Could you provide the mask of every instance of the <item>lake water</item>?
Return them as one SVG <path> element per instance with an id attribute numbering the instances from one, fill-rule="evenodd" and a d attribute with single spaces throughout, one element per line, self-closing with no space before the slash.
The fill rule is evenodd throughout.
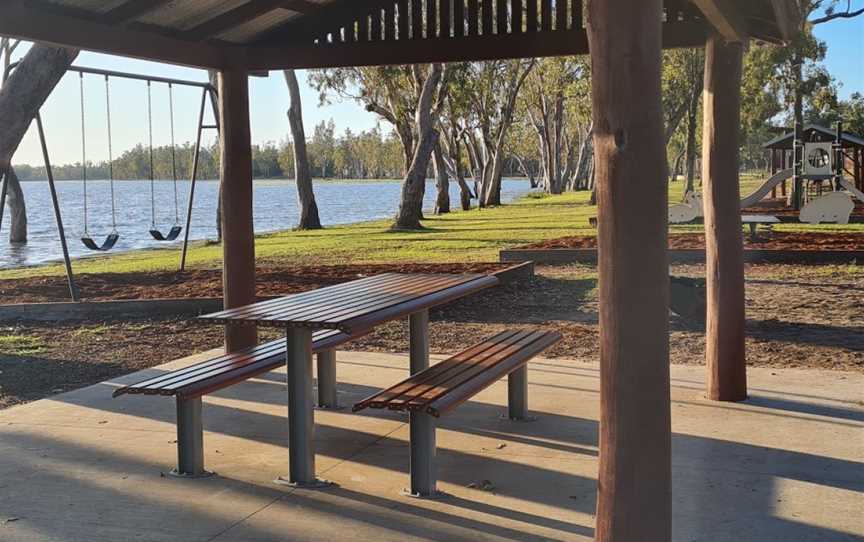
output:
<path id="1" fill-rule="evenodd" d="M 352 182 L 315 182 L 315 191 L 321 219 L 324 226 L 387 218 L 395 215 L 402 185 L 393 181 L 356 181 Z M 9 223 L 8 206 L 5 211 L 0 236 L 0 268 L 10 268 L 59 260 L 62 256 L 47 182 L 24 182 L 22 186 L 25 194 L 29 228 L 29 239 L 26 245 L 12 246 L 8 243 Z M 153 241 L 148 232 L 151 222 L 150 181 L 115 181 L 117 209 L 117 227 L 121 237 L 113 252 L 169 246 L 173 243 Z M 298 209 L 295 183 L 278 179 L 254 181 L 254 223 L 256 234 L 288 229 L 297 225 Z M 63 181 L 56 184 L 71 257 L 80 257 L 95 254 L 83 246 L 79 240 L 83 232 L 83 191 L 81 182 Z M 216 237 L 215 217 L 218 185 L 216 181 L 199 181 L 196 186 L 190 238 L 196 240 Z M 106 181 L 88 181 L 89 234 L 100 244 L 111 229 L 110 184 Z M 166 234 L 175 221 L 173 183 L 169 181 L 156 181 L 157 227 Z M 502 201 L 507 202 L 529 191 L 528 181 L 509 179 L 502 184 Z M 179 215 L 182 223 L 185 219 L 189 181 L 178 182 Z M 426 187 L 424 210 L 432 211 L 436 193 L 435 185 L 431 180 Z M 458 186 L 452 182 L 450 186 L 452 208 L 458 208 Z"/>

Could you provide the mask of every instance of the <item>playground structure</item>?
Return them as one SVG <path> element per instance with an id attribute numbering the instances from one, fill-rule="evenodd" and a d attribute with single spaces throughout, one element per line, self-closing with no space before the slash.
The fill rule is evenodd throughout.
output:
<path id="1" fill-rule="evenodd" d="M 864 204 L 864 139 L 842 131 L 842 123 L 838 123 L 835 132 L 816 125 L 796 126 L 794 131 L 774 139 L 763 145 L 771 152 L 772 176 L 753 192 L 741 199 L 740 207 L 742 211 L 758 205 L 770 194 L 772 200 L 778 200 L 778 190 L 786 208 L 798 212 L 798 221 L 811 224 L 828 223 L 847 224 L 855 208 L 853 197 Z M 690 222 L 703 216 L 701 195 L 692 193 L 685 196 L 685 201 L 669 207 L 669 222 L 678 224 Z M 791 179 L 791 186 L 787 191 L 787 184 Z"/>
<path id="2" fill-rule="evenodd" d="M 185 270 L 194 197 L 198 171 L 201 141 L 204 129 L 214 129 L 219 134 L 219 120 L 216 107 L 216 87 L 208 83 L 84 67 L 71 66 L 66 71 L 78 73 L 80 100 L 83 202 L 83 228 L 81 243 L 90 250 L 104 252 L 114 248 L 120 237 L 117 227 L 114 182 L 110 89 L 110 78 L 116 78 L 141 81 L 146 83 L 149 159 L 149 175 L 151 198 L 151 223 L 149 232 L 155 241 L 174 241 L 185 231 L 181 252 L 180 271 Z M 112 219 L 112 229 L 101 243 L 94 240 L 89 231 L 88 208 L 88 171 L 84 80 L 86 74 L 104 77 L 107 132 L 109 184 Z M 164 84 L 168 86 L 172 173 L 174 188 L 174 223 L 168 233 L 163 234 L 156 225 L 155 180 L 151 89 L 153 83 Z M 184 229 L 180 222 L 176 146 L 174 134 L 174 85 L 202 89 L 195 145 L 193 151 L 189 195 Z M 62 218 L 41 115 L 37 113 L 36 120 L 45 168 L 51 194 L 55 218 L 62 249 L 71 298 L 74 302 L 79 300 L 78 290 L 75 284 Z M 2 224 L 8 185 L 4 175 L 0 196 L 0 228 Z M 212 125 L 205 124 L 205 109 L 209 97 L 214 120 Z M 18 63 L 11 63 L 7 70 L 14 70 Z"/>

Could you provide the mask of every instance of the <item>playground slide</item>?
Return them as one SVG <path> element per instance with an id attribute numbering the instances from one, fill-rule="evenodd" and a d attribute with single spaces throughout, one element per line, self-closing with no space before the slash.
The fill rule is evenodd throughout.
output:
<path id="1" fill-rule="evenodd" d="M 864 203 L 864 193 L 859 190 L 850 182 L 844 178 L 840 178 L 840 185 L 852 194 L 856 198 L 860 201 Z"/>
<path id="2" fill-rule="evenodd" d="M 759 188 L 751 194 L 741 200 L 740 207 L 743 209 L 755 205 L 760 201 L 775 187 L 785 180 L 791 178 L 793 175 L 793 169 L 791 168 L 779 171 L 770 178 Z"/>

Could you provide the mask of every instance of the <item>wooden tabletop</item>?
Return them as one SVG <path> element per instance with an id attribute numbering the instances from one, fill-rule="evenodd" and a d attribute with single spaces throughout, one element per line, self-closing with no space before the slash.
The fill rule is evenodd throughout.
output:
<path id="1" fill-rule="evenodd" d="M 450 274 L 387 273 L 366 278 L 261 302 L 198 317 L 203 320 L 222 323 L 244 323 L 275 327 L 306 327 L 314 329 L 338 329 L 349 334 L 367 330 L 381 323 L 452 301 L 478 291 L 498 284 L 498 279 L 493 276 L 478 274 Z"/>

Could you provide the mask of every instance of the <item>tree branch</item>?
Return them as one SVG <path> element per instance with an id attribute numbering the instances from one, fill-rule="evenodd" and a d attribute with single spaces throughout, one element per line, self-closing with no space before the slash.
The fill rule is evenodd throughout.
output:
<path id="1" fill-rule="evenodd" d="M 851 4 L 847 9 L 847 11 L 827 14 L 822 17 L 814 19 L 809 21 L 811 25 L 816 25 L 842 18 L 849 19 L 856 17 L 864 13 L 864 7 L 855 11 L 851 11 Z"/>

